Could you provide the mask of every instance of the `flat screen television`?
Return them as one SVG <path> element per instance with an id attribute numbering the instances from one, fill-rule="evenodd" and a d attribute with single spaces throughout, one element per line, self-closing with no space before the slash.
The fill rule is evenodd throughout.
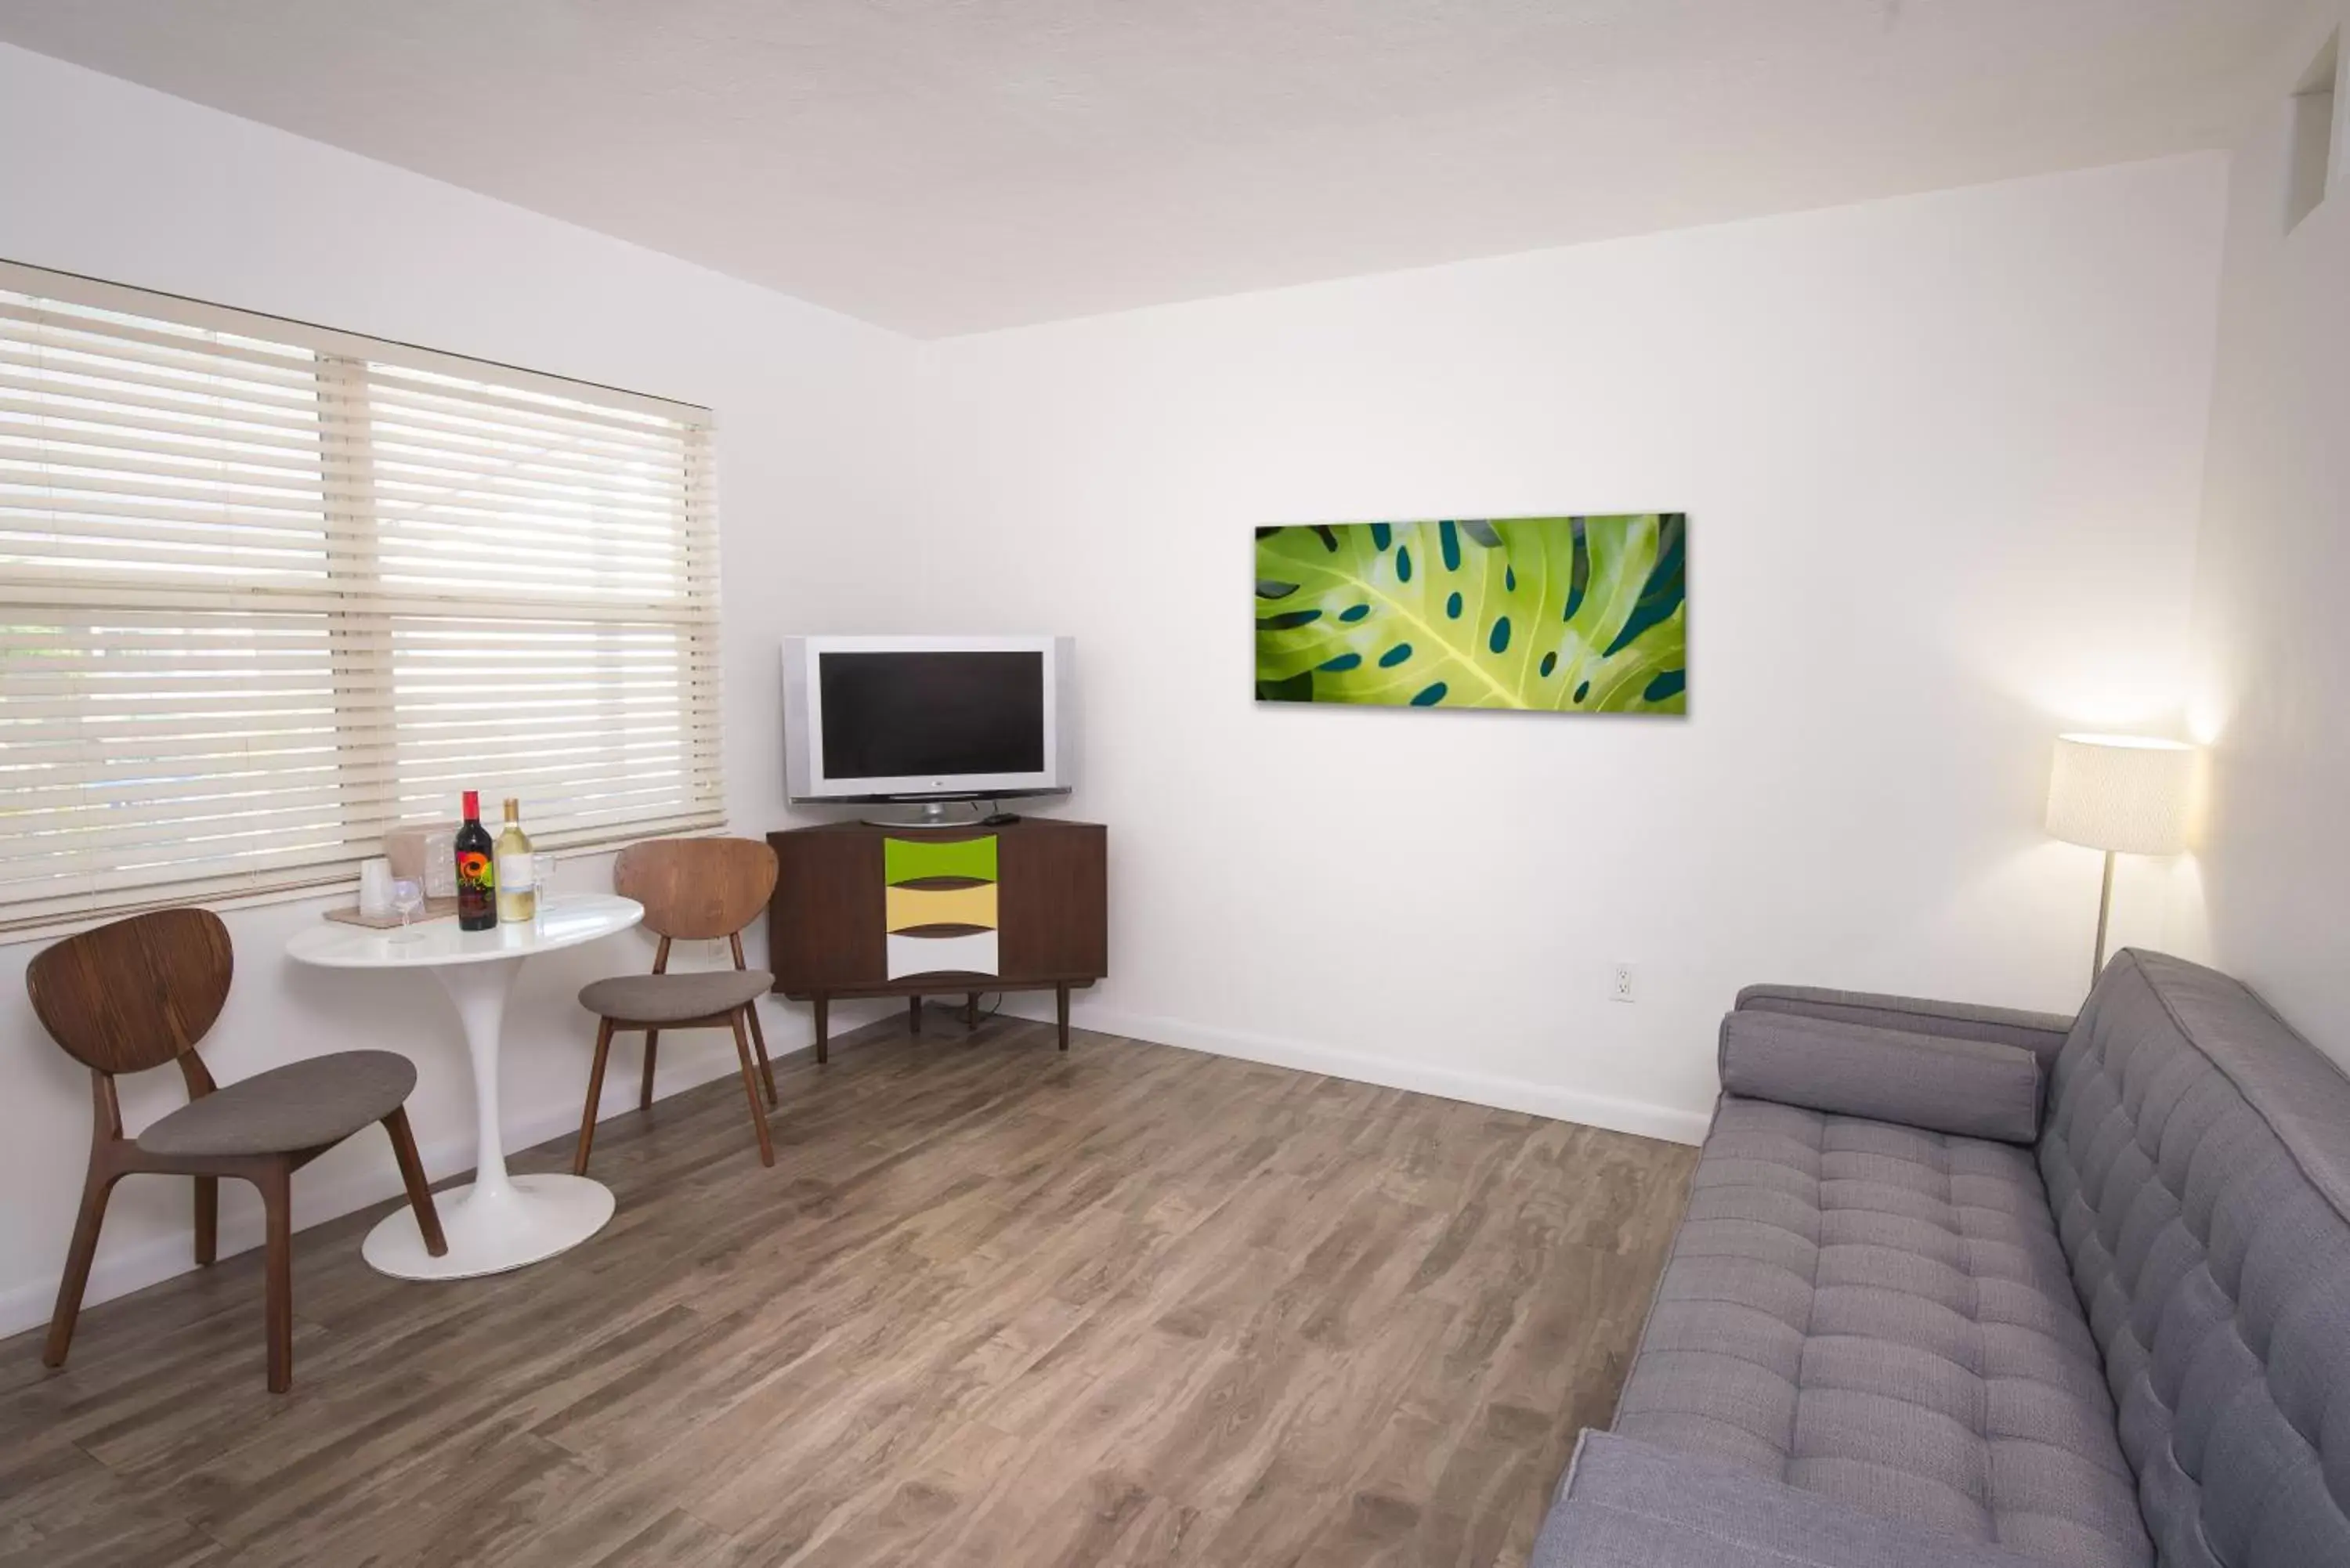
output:
<path id="1" fill-rule="evenodd" d="M 786 638 L 783 650 L 787 794 L 793 802 L 977 799 L 1065 793 L 1074 786 L 1075 731 L 1065 701 L 1073 690 L 1074 639 L 1045 636 L 847 636 Z"/>

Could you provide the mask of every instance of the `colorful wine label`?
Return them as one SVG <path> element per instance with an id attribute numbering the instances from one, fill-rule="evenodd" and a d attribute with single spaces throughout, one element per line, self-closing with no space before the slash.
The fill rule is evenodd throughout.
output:
<path id="1" fill-rule="evenodd" d="M 475 850 L 466 850 L 456 853 L 456 868 L 461 895 L 465 889 L 473 888 L 488 894 L 495 888 L 495 874 L 492 855 Z"/>

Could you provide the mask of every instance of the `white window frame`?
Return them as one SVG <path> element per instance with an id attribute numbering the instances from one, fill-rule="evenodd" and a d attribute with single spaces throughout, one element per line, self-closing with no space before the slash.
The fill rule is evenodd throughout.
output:
<path id="1" fill-rule="evenodd" d="M 170 616 L 185 615 L 190 625 L 280 611 L 331 649 L 336 805 L 312 808 L 334 816 L 330 840 L 285 851 L 249 867 L 191 857 L 184 875 L 109 869 L 104 849 L 70 849 L 71 836 L 109 837 L 98 816 L 103 769 L 9 767 L 12 730 L 27 740 L 18 759 L 57 757 L 60 719 L 0 724 L 0 943 L 186 901 L 224 904 L 310 894 L 356 877 L 359 862 L 380 851 L 381 834 L 401 822 L 432 822 L 453 817 L 457 780 L 438 799 L 445 761 L 421 765 L 406 715 L 422 713 L 422 703 L 401 695 L 421 664 L 417 650 L 455 659 L 457 681 L 482 678 L 499 659 L 541 666 L 503 688 L 521 726 L 556 724 L 549 757 L 595 755 L 594 778 L 570 796 L 548 780 L 560 761 L 546 763 L 534 780 L 527 757 L 513 763 L 523 786 L 492 770 L 460 781 L 481 789 L 492 815 L 500 794 L 521 794 L 531 823 L 534 794 L 571 807 L 533 823 L 534 836 L 550 849 L 604 846 L 723 826 L 714 423 L 705 408 L 0 260 L 0 290 L 317 355 L 317 492 L 323 497 L 325 570 L 298 584 L 95 567 L 63 549 L 76 524 L 53 513 L 46 533 L 36 504 L 24 499 L 49 470 L 37 463 L 43 437 L 40 397 L 20 388 L 5 400 L 17 417 L 0 421 L 0 722 L 12 705 L 11 690 L 50 694 L 55 685 L 9 680 L 16 657 L 46 613 L 89 624 L 110 612 L 169 632 Z M 515 421 L 590 421 L 607 415 L 626 421 L 618 441 L 641 431 L 676 524 L 640 530 L 653 544 L 580 546 L 605 551 L 583 572 L 577 552 L 540 545 L 540 560 L 561 562 L 456 584 L 427 565 L 419 576 L 384 569 L 378 545 L 429 560 L 443 535 L 463 553 L 471 545 L 462 523 L 433 518 L 439 535 L 416 533 L 417 520 L 436 509 L 381 492 L 401 488 L 398 457 L 380 460 L 369 434 L 381 435 L 385 409 L 432 405 L 447 387 L 461 433 L 466 407 L 517 410 Z M 537 505 L 588 517 L 580 539 L 605 539 L 613 500 L 574 483 L 552 501 L 508 500 L 510 531 Z M 603 674 L 590 697 L 562 656 L 567 646 L 590 641 L 619 650 L 608 656 L 625 673 Z M 9 790 L 40 787 L 47 851 L 28 830 L 11 835 Z M 448 728 L 418 718 L 434 758 L 462 757 Z M 485 461 L 484 487 L 531 487 L 514 470 Z M 611 784 L 612 757 L 646 757 L 638 780 Z M 57 806 L 84 775 L 92 805 Z M 64 705 L 17 699 L 18 713 L 57 712 Z M 30 658 L 18 657 L 13 671 L 44 672 Z M 76 870 L 55 872 L 66 844 Z M 347 792 L 339 781 L 370 780 L 366 791 Z M 674 697 L 674 729 L 659 717 Z M 553 702 L 560 722 L 533 717 Z M 27 348 L 0 368 L 27 365 Z"/>

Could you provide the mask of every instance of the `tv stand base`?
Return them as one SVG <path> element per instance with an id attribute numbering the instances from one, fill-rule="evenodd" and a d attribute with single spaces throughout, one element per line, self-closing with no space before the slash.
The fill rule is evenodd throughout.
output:
<path id="1" fill-rule="evenodd" d="M 775 993 L 813 1004 L 817 1061 L 828 1061 L 830 1003 L 846 999 L 906 998 L 918 1031 L 921 996 L 970 999 L 979 993 L 1051 991 L 1055 994 L 1060 1049 L 1068 1049 L 1070 993 L 1107 975 L 1107 833 L 1100 826 L 1055 817 L 1028 817 L 993 826 L 966 822 L 923 833 L 844 821 L 772 833 L 779 869 L 769 908 L 768 952 Z"/>
<path id="2" fill-rule="evenodd" d="M 819 1064 L 828 1063 L 828 1011 L 832 1000 L 903 995 L 909 999 L 910 1033 L 921 1033 L 921 1007 L 924 995 L 940 993 L 935 981 L 928 992 L 907 987 L 880 990 L 860 989 L 854 992 L 818 992 L 791 999 L 809 1001 L 812 1006 L 816 1057 Z M 1056 1002 L 1057 1049 L 1064 1054 L 1069 1050 L 1071 996 L 1076 982 L 1071 981 L 1012 983 L 992 979 L 978 990 L 963 990 L 965 1026 L 975 1029 L 978 1023 L 978 1001 L 983 994 L 1048 990 L 1055 991 Z"/>

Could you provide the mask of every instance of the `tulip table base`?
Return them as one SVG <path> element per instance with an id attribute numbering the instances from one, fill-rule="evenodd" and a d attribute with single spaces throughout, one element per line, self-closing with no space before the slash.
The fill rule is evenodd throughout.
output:
<path id="1" fill-rule="evenodd" d="M 598 1231 L 615 1213 L 615 1198 L 608 1189 L 593 1179 L 556 1174 L 504 1177 L 498 1187 L 485 1190 L 484 1183 L 442 1190 L 435 1195 L 448 1244 L 446 1254 L 436 1258 L 427 1252 L 411 1210 L 404 1208 L 390 1215 L 369 1232 L 361 1250 L 365 1262 L 383 1274 L 411 1280 L 459 1279 L 502 1272 L 536 1262 L 576 1246 Z"/>
<path id="2" fill-rule="evenodd" d="M 508 1176 L 503 1153 L 499 1120 L 499 1058 L 504 1012 L 522 957 L 503 956 L 481 961 L 439 966 L 432 970 L 457 1011 L 465 1035 L 474 1084 L 479 1147 L 475 1183 L 438 1196 L 448 1251 L 437 1259 L 426 1251 L 411 1210 L 404 1208 L 378 1223 L 362 1246 L 363 1258 L 389 1276 L 419 1280 L 457 1279 L 503 1272 L 544 1260 L 579 1244 L 605 1226 L 616 1210 L 610 1189 L 590 1179 L 565 1175 Z"/>

